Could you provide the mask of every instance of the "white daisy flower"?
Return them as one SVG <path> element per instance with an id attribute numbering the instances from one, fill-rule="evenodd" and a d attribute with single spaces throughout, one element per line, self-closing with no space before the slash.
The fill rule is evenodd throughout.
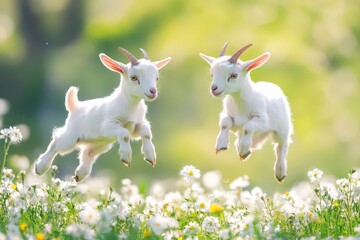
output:
<path id="1" fill-rule="evenodd" d="M 195 234 L 199 232 L 200 231 L 200 227 L 198 223 L 196 222 L 191 222 L 185 227 L 184 232 L 186 234 Z"/>
<path id="2" fill-rule="evenodd" d="M 195 204 L 195 208 L 199 211 L 202 212 L 206 212 L 208 211 L 210 206 L 209 202 L 204 199 L 198 199 Z"/>
<path id="3" fill-rule="evenodd" d="M 91 205 L 86 204 L 84 208 L 80 213 L 80 218 L 82 222 L 92 225 L 96 225 L 99 221 L 101 217 L 99 211 L 90 206 Z"/>
<path id="4" fill-rule="evenodd" d="M 73 223 L 68 226 L 67 226 L 65 230 L 67 234 L 74 238 L 79 239 L 83 239 L 88 240 L 95 239 L 95 231 L 87 226 L 82 224 Z"/>
<path id="5" fill-rule="evenodd" d="M 341 178 L 341 179 L 336 180 L 336 184 L 340 187 L 342 188 L 346 188 L 348 187 L 350 182 L 349 180 L 345 178 Z"/>
<path id="6" fill-rule="evenodd" d="M 10 130 L 11 129 L 5 128 L 1 130 L 0 133 L 0 139 L 6 139 L 10 137 Z"/>
<path id="7" fill-rule="evenodd" d="M 184 239 L 187 240 L 198 240 L 200 239 L 196 236 L 188 236 Z"/>
<path id="8" fill-rule="evenodd" d="M 0 139 L 5 139 L 5 141 L 6 143 L 8 139 L 14 144 L 18 143 L 22 141 L 23 137 L 20 131 L 17 127 L 12 127 L 11 125 L 11 127 L 3 129 L 0 132 Z"/>
<path id="9" fill-rule="evenodd" d="M 6 168 L 4 169 L 3 170 L 4 176 L 9 179 L 10 179 L 14 176 L 13 171 L 14 170 Z"/>
<path id="10" fill-rule="evenodd" d="M 23 138 L 22 134 L 18 128 L 16 127 L 10 127 L 11 132 L 10 139 L 13 144 L 15 144 L 21 142 Z"/>
<path id="11" fill-rule="evenodd" d="M 308 172 L 308 177 L 311 183 L 312 182 L 319 181 L 323 174 L 323 171 L 320 170 L 316 168 L 314 169 L 313 170 Z"/>
<path id="12" fill-rule="evenodd" d="M 215 232 L 220 228 L 220 224 L 218 218 L 210 216 L 206 216 L 202 224 L 202 227 L 204 231 L 209 232 Z"/>
<path id="13" fill-rule="evenodd" d="M 246 175 L 242 177 L 240 177 L 236 179 L 229 185 L 230 187 L 230 189 L 234 190 L 238 189 L 242 189 L 249 186 L 249 177 Z"/>
<path id="14" fill-rule="evenodd" d="M 193 203 L 186 201 L 185 201 L 180 205 L 180 209 L 185 212 L 187 213 L 191 213 L 194 212 L 194 208 Z"/>
<path id="15" fill-rule="evenodd" d="M 200 178 L 200 170 L 191 165 L 187 165 L 180 171 L 180 175 L 187 181 L 192 181 L 198 178 Z"/>
<path id="16" fill-rule="evenodd" d="M 219 231 L 219 239 L 221 239 L 225 240 L 230 239 L 230 231 L 229 229 L 226 229 Z"/>
<path id="17" fill-rule="evenodd" d="M 152 230 L 156 235 L 160 235 L 169 227 L 168 224 L 168 218 L 158 215 L 154 215 L 156 216 L 152 216 L 149 221 L 149 224 Z"/>

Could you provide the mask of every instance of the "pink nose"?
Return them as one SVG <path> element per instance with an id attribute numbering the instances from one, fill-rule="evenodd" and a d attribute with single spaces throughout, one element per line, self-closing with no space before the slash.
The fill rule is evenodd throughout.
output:
<path id="1" fill-rule="evenodd" d="M 156 96 L 157 92 L 156 88 L 152 87 L 154 88 L 150 88 L 150 90 L 149 90 L 152 95 L 155 96 Z"/>
<path id="2" fill-rule="evenodd" d="M 211 91 L 213 92 L 217 90 L 218 88 L 218 86 L 214 84 L 212 84 L 211 87 Z"/>

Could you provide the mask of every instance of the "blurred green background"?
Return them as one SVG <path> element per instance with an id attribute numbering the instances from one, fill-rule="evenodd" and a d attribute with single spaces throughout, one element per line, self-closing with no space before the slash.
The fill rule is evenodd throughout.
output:
<path id="1" fill-rule="evenodd" d="M 130 168 L 123 167 L 117 154 L 117 145 L 109 152 L 101 156 L 94 166 L 92 176 L 104 174 L 109 175 L 115 185 L 123 178 L 137 179 L 141 181 L 178 177 L 179 170 L 186 164 L 192 164 L 203 171 L 219 170 L 224 178 L 230 181 L 241 175 L 249 175 L 252 185 L 257 185 L 268 191 L 283 191 L 296 182 L 306 179 L 307 171 L 317 167 L 332 175 L 343 177 L 351 168 L 359 167 L 360 153 L 359 123 L 360 117 L 360 80 L 360 5 L 358 0 L 308 0 L 298 1 L 270 0 L 266 1 L 216 0 L 117 0 L 91 1 L 79 0 L 1 0 L 0 5 L 0 98 L 7 99 L 11 108 L 3 117 L 3 127 L 26 123 L 30 132 L 29 139 L 11 149 L 12 153 L 24 154 L 33 162 L 47 147 L 53 126 L 63 126 L 67 113 L 64 106 L 64 95 L 69 86 L 74 85 L 80 88 L 79 96 L 80 100 L 106 96 L 119 84 L 119 76 L 103 67 L 97 56 L 101 51 L 124 63 L 126 59 L 116 48 L 122 46 L 140 58 L 139 47 L 144 48 L 152 60 L 159 60 L 171 56 L 173 61 L 162 70 L 159 82 L 160 95 L 156 101 L 149 103 L 148 118 L 151 122 L 158 159 L 156 169 L 152 168 L 142 160 L 140 153 L 140 143 L 133 143 L 133 162 Z M 278 84 L 288 97 L 292 109 L 295 131 L 288 157 L 288 176 L 283 184 L 278 184 L 273 175 L 274 154 L 270 142 L 260 151 L 254 152 L 248 161 L 240 163 L 232 142 L 229 150 L 218 155 L 213 152 L 218 128 L 218 116 L 222 107 L 222 102 L 209 94 L 210 77 L 208 64 L 198 57 L 199 51 L 216 57 L 225 41 L 230 41 L 228 55 L 249 42 L 255 44 L 241 58 L 248 60 L 268 51 L 273 55 L 266 64 L 252 73 L 253 81 L 264 80 Z M 55 161 L 62 176 L 71 175 L 78 164 L 77 154 L 73 153 L 65 157 L 57 157 Z"/>

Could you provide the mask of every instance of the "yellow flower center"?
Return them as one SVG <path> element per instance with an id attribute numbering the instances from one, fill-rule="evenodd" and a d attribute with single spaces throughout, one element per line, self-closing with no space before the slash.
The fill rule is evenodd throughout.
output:
<path id="1" fill-rule="evenodd" d="M 193 171 L 190 170 L 188 173 L 189 176 L 193 176 L 194 175 Z"/>
<path id="2" fill-rule="evenodd" d="M 214 204 L 211 204 L 210 208 L 210 212 L 213 213 L 218 213 L 224 210 L 224 208 L 220 205 L 216 203 L 212 203 Z"/>
<path id="3" fill-rule="evenodd" d="M 38 240 L 45 240 L 45 234 L 41 233 L 36 233 L 35 235 L 35 239 Z"/>
<path id="4" fill-rule="evenodd" d="M 28 225 L 25 223 L 21 223 L 19 227 L 22 232 L 24 232 L 27 228 Z"/>
<path id="5" fill-rule="evenodd" d="M 145 229 L 143 233 L 143 236 L 146 237 L 150 237 L 152 235 L 151 231 L 150 231 L 146 229 Z"/>

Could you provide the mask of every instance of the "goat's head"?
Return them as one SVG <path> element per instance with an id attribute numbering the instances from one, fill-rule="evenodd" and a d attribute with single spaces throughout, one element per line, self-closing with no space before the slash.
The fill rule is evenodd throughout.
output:
<path id="1" fill-rule="evenodd" d="M 223 96 L 230 93 L 238 91 L 243 88 L 246 81 L 249 81 L 248 75 L 252 69 L 254 69 L 262 65 L 267 61 L 270 56 L 270 53 L 265 53 L 254 59 L 244 62 L 239 59 L 240 55 L 248 48 L 253 44 L 249 44 L 241 48 L 232 55 L 230 56 L 225 56 L 226 48 L 229 42 L 226 42 L 220 53 L 218 58 L 213 57 L 200 53 L 200 57 L 202 58 L 211 65 L 211 70 L 212 81 L 210 89 L 211 93 L 215 96 Z"/>
<path id="2" fill-rule="evenodd" d="M 124 48 L 119 48 L 120 51 L 126 56 L 130 63 L 126 64 L 114 60 L 106 55 L 102 53 L 99 55 L 100 59 L 105 66 L 112 71 L 120 73 L 123 77 L 123 81 L 126 81 L 126 83 L 129 88 L 131 94 L 144 99 L 150 101 L 154 100 L 157 96 L 157 88 L 156 86 L 159 75 L 159 70 L 170 62 L 171 58 L 169 57 L 159 61 L 151 62 L 146 52 L 142 49 L 139 50 L 142 52 L 143 58 L 138 60 L 138 59 Z"/>

